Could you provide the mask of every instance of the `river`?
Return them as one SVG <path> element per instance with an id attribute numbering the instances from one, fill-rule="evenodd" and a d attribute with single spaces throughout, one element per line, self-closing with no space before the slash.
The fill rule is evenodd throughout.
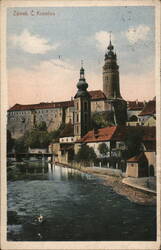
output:
<path id="1" fill-rule="evenodd" d="M 156 240 L 156 206 L 151 206 L 139 205 L 132 202 L 125 197 L 120 195 L 113 191 L 111 187 L 104 186 L 100 179 L 96 178 L 91 175 L 75 170 L 58 166 L 53 166 L 49 163 L 43 167 L 41 166 L 42 171 L 32 171 L 37 167 L 33 167 L 31 171 L 25 170 L 23 177 L 16 180 L 8 180 L 8 234 L 7 239 L 10 241 L 149 241 Z M 41 215 L 44 217 L 42 223 L 37 222 L 37 218 Z M 21 169 L 25 168 L 22 164 Z"/>

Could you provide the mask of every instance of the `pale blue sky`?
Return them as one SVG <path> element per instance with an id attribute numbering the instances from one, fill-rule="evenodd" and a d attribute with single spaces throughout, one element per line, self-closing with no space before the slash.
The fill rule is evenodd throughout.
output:
<path id="1" fill-rule="evenodd" d="M 144 77 L 142 76 L 154 71 L 154 51 L 155 47 L 154 40 L 154 22 L 155 18 L 154 7 L 142 7 L 61 7 L 39 8 L 8 8 L 7 31 L 8 42 L 7 53 L 7 59 L 8 70 L 13 72 L 15 68 L 21 70 L 32 71 L 44 62 L 49 62 L 52 60 L 59 60 L 74 66 L 74 71 L 79 71 L 81 58 L 83 59 L 87 77 L 89 72 L 89 80 L 93 71 L 99 78 L 102 73 L 102 67 L 104 62 L 105 46 L 109 42 L 107 37 L 107 43 L 105 39 L 106 32 L 112 31 L 113 37 L 112 42 L 116 50 L 118 58 L 118 63 L 120 67 L 120 73 L 126 78 L 129 74 Z M 55 12 L 55 16 L 36 16 L 32 17 L 30 14 L 31 10 L 37 11 L 46 11 Z M 32 47 L 32 40 L 36 37 L 39 39 L 45 39 L 40 41 L 41 49 L 38 48 L 36 53 Z M 14 16 L 15 11 L 22 12 L 27 11 L 28 16 Z M 98 89 L 102 89 L 102 84 L 99 79 Z M 126 83 L 122 83 L 122 87 L 126 87 Z M 93 86 L 97 87 L 96 82 Z M 151 82 L 151 88 L 154 83 Z M 20 99 L 16 102 L 22 102 Z M 55 45 L 54 49 L 50 48 Z M 47 47 L 44 48 L 44 43 Z M 136 88 L 138 87 L 136 82 Z"/>

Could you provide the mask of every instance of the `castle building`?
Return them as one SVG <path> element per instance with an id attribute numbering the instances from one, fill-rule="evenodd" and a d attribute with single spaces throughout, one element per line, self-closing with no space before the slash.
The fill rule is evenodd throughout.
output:
<path id="1" fill-rule="evenodd" d="M 114 125 L 125 125 L 127 120 L 127 105 L 126 101 L 122 97 L 120 92 L 119 73 L 119 67 L 117 63 L 117 57 L 115 52 L 114 54 L 114 48 L 110 40 L 109 46 L 107 47 L 107 51 L 105 54 L 105 60 L 103 68 L 103 90 L 97 90 L 87 91 L 88 85 L 85 78 L 84 72 L 84 68 L 81 66 L 80 73 L 80 77 L 77 86 L 78 90 L 73 100 L 60 102 L 54 102 L 48 103 L 42 102 L 38 104 L 34 104 L 26 105 L 16 104 L 8 110 L 8 120 L 7 129 L 10 130 L 11 134 L 13 138 L 18 138 L 23 135 L 27 131 L 38 125 L 43 121 L 45 121 L 47 126 L 48 131 L 53 131 L 59 128 L 62 123 L 66 124 L 70 123 L 74 125 L 74 131 L 75 139 L 78 139 L 83 136 L 90 130 L 91 126 L 91 118 L 92 114 L 102 112 L 109 114 L 109 120 L 112 113 Z"/>
<path id="2" fill-rule="evenodd" d="M 26 131 L 31 129 L 35 127 L 41 123 L 41 122 L 45 121 L 47 126 L 48 131 L 52 131 L 58 129 L 62 123 L 67 123 L 72 122 L 73 124 L 74 106 L 74 102 L 72 99 L 71 101 L 59 102 L 46 103 L 44 102 L 38 104 L 34 104 L 26 105 L 16 104 L 8 110 L 8 117 L 7 128 L 11 133 L 13 138 L 18 138 L 22 136 Z"/>

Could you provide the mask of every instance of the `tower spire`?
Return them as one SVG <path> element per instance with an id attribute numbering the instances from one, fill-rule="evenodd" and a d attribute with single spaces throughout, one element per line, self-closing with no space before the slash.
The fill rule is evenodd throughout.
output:
<path id="1" fill-rule="evenodd" d="M 83 60 L 81 60 L 81 64 L 80 75 L 80 79 L 84 79 L 83 80 L 85 79 L 84 71 L 85 71 L 83 67 Z"/>
<path id="2" fill-rule="evenodd" d="M 112 31 L 110 31 L 109 34 L 109 42 L 110 40 L 109 44 L 108 49 L 110 51 L 112 51 L 114 48 L 111 41 L 111 37 Z"/>
<path id="3" fill-rule="evenodd" d="M 83 60 L 81 60 L 81 66 L 83 69 Z"/>
<path id="4" fill-rule="evenodd" d="M 109 34 L 109 39 L 111 43 L 111 35 L 112 31 L 110 31 Z"/>

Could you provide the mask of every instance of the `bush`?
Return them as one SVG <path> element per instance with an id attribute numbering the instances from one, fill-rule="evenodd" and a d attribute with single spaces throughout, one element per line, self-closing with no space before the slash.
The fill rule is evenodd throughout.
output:
<path id="1" fill-rule="evenodd" d="M 50 137 L 48 132 L 47 131 L 37 130 L 39 129 L 34 129 L 30 132 L 29 133 L 28 138 L 26 140 L 26 144 L 31 148 L 47 148 L 50 142 Z"/>
<path id="2" fill-rule="evenodd" d="M 107 143 L 101 143 L 98 148 L 98 149 L 100 153 L 100 154 L 105 155 L 106 155 L 109 150 L 107 145 L 105 144 Z"/>
<path id="3" fill-rule="evenodd" d="M 75 156 L 75 160 L 78 162 L 88 163 L 92 161 L 95 162 L 97 158 L 96 154 L 93 148 L 90 147 L 86 145 L 83 145 Z"/>

